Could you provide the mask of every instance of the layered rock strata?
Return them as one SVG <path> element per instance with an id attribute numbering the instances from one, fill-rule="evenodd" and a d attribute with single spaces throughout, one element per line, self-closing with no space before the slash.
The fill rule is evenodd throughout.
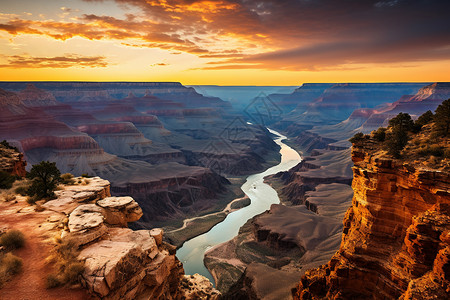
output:
<path id="1" fill-rule="evenodd" d="M 0 170 L 16 176 L 23 177 L 27 174 L 25 168 L 27 163 L 23 159 L 23 154 L 19 152 L 15 149 L 7 147 L 1 144 L 0 145 Z"/>
<path id="2" fill-rule="evenodd" d="M 450 255 L 450 175 L 447 171 L 416 165 L 412 162 L 393 159 L 380 152 L 374 142 L 367 141 L 362 145 L 354 145 L 352 153 L 354 179 L 352 186 L 355 191 L 351 207 L 345 215 L 343 236 L 340 249 L 327 264 L 307 272 L 293 292 L 295 299 L 390 299 L 394 298 L 407 299 L 448 299 L 450 295 L 449 285 L 450 281 L 449 263 Z"/>

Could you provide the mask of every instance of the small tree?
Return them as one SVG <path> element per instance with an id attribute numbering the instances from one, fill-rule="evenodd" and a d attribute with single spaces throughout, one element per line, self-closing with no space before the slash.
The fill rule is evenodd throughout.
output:
<path id="1" fill-rule="evenodd" d="M 43 161 L 40 163 L 32 166 L 32 168 L 27 176 L 34 181 L 28 191 L 29 196 L 35 196 L 39 199 L 48 198 L 54 197 L 54 191 L 61 180 L 61 174 L 57 167 L 55 162 Z"/>
<path id="2" fill-rule="evenodd" d="M 7 189 L 11 188 L 13 183 L 15 182 L 16 178 L 8 173 L 0 170 L 0 189 Z"/>
<path id="3" fill-rule="evenodd" d="M 356 143 L 365 139 L 365 135 L 361 132 L 356 133 L 351 139 L 350 137 L 349 141 L 353 144 Z"/>
<path id="4" fill-rule="evenodd" d="M 373 131 L 373 138 L 378 141 L 381 142 L 385 141 L 386 135 L 386 131 L 387 129 L 383 127 L 381 127 L 375 131 Z"/>
<path id="5" fill-rule="evenodd" d="M 405 113 L 399 113 L 396 117 L 392 118 L 389 122 L 389 127 L 391 128 L 391 132 L 386 135 L 386 148 L 389 154 L 399 159 L 401 152 L 406 145 L 408 141 L 408 132 L 414 128 L 414 123 L 409 114 Z"/>
<path id="6" fill-rule="evenodd" d="M 408 141 L 408 135 L 406 131 L 396 130 L 394 130 L 386 136 L 386 145 L 388 153 L 393 156 L 397 158 L 401 157 L 400 156 L 400 153 L 406 145 Z"/>
<path id="7" fill-rule="evenodd" d="M 414 124 L 414 122 L 411 117 L 408 113 L 403 113 L 401 112 L 395 117 L 390 120 L 389 121 L 389 127 L 396 128 L 401 131 L 408 131 L 412 129 Z"/>
<path id="8" fill-rule="evenodd" d="M 450 131 L 450 99 L 444 101 L 439 105 L 435 111 L 434 121 L 435 121 L 434 131 L 441 135 L 445 136 L 449 135 Z"/>
<path id="9" fill-rule="evenodd" d="M 433 113 L 429 110 L 428 111 L 422 114 L 414 123 L 414 125 L 412 130 L 415 134 L 416 133 L 420 132 L 423 126 L 433 121 L 433 117 L 434 117 Z"/>

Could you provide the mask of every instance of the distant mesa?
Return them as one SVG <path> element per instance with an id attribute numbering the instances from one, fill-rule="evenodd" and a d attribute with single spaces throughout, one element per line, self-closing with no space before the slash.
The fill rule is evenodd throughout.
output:
<path id="1" fill-rule="evenodd" d="M 22 100 L 23 104 L 30 106 L 41 106 L 58 105 L 56 99 L 52 93 L 38 88 L 33 84 L 27 84 L 26 88 L 18 93 L 18 97 Z"/>

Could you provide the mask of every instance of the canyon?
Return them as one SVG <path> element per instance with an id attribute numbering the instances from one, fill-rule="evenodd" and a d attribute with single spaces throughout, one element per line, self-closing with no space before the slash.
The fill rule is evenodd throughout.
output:
<path id="1" fill-rule="evenodd" d="M 273 156 L 276 146 L 263 128 L 243 122 L 241 117 L 226 102 L 214 97 L 205 97 L 177 83 L 123 83 L 35 83 L 2 82 L 0 86 L 18 92 L 2 91 L 0 136 L 23 152 L 29 167 L 43 160 L 55 161 L 62 173 L 98 175 L 112 182 L 112 192 L 117 195 L 132 195 L 143 207 L 145 214 L 138 225 L 142 227 L 165 223 L 217 209 L 226 205 L 220 198 L 232 198 L 234 194 L 229 188 L 230 183 L 224 176 L 239 176 L 263 169 L 267 165 L 266 156 Z M 231 132 L 241 132 L 237 136 Z M 114 97 L 125 97 L 120 100 Z"/>
<path id="2" fill-rule="evenodd" d="M 408 112 L 415 118 L 427 110 L 434 110 L 442 100 L 450 98 L 450 91 L 446 83 L 437 83 L 420 88 L 416 86 L 418 94 L 411 96 L 400 96 L 398 101 L 381 106 L 390 108 L 378 111 L 370 108 L 358 108 L 341 116 L 342 122 L 329 125 L 310 126 L 297 120 L 289 120 L 289 116 L 273 125 L 292 138 L 288 140 L 288 144 L 310 156 L 304 156 L 302 162 L 288 171 L 273 175 L 265 179 L 279 192 L 281 203 L 272 206 L 270 210 L 249 220 L 240 230 L 237 237 L 208 251 L 205 256 L 205 263 L 215 279 L 218 289 L 231 299 L 238 298 L 253 297 L 257 299 L 287 299 L 291 297 L 288 291 L 300 281 L 300 277 L 308 270 L 326 264 L 340 247 L 342 232 L 346 230 L 346 223 L 342 224 L 348 208 L 352 204 L 353 192 L 351 185 L 353 178 L 353 164 L 350 146 L 348 139 L 358 132 L 368 130 L 369 126 L 363 126 L 373 114 L 379 114 L 377 128 L 381 125 L 386 125 L 388 120 L 401 111 Z M 279 290 L 277 283 L 283 282 L 284 290 Z M 392 111 L 392 113 L 381 113 L 381 111 Z M 265 273 L 271 273 L 270 277 L 265 277 Z"/>
<path id="3" fill-rule="evenodd" d="M 224 299 L 265 299 L 390 298 L 415 299 L 422 293 L 423 298 L 448 295 L 445 286 L 448 282 L 448 173 L 413 161 L 406 163 L 388 157 L 378 151 L 374 141 L 353 145 L 347 140 L 358 132 L 369 134 L 400 112 L 408 112 L 414 119 L 428 110 L 434 111 L 443 100 L 450 98 L 450 83 L 304 84 L 289 94 L 284 94 L 289 88 L 277 90 L 268 87 L 254 98 L 238 103 L 238 109 L 222 99 L 229 89 L 231 97 L 255 92 L 255 88 L 231 87 L 204 87 L 207 97 L 197 93 L 203 87 L 185 87 L 177 83 L 111 83 L 1 82 L 0 87 L 0 139 L 5 139 L 25 154 L 15 156 L 15 164 L 4 168 L 23 177 L 24 169 L 42 160 L 55 161 L 62 172 L 99 176 L 111 182 L 108 193 L 131 205 L 131 210 L 123 208 L 119 214 L 109 212 L 112 204 L 103 205 L 99 197 L 74 203 L 64 196 L 61 206 L 49 200 L 46 210 L 59 210 L 69 218 L 88 214 L 96 220 L 95 230 L 82 232 L 101 245 L 85 251 L 83 258 L 97 267 L 100 263 L 93 255 L 112 245 L 142 241 L 139 254 L 130 245 L 119 248 L 140 262 L 138 276 L 115 282 L 114 275 L 104 275 L 95 289 L 91 282 L 99 282 L 95 273 L 86 274 L 83 285 L 97 297 L 120 297 L 130 292 L 152 297 L 151 285 L 162 284 L 157 294 L 175 298 L 180 292 L 172 286 L 192 286 L 191 280 L 206 290 L 196 291 L 203 295 L 222 293 Z M 183 268 L 175 256 L 175 248 L 165 243 L 152 243 L 145 232 L 159 226 L 170 232 L 180 227 L 185 219 L 201 216 L 206 219 L 223 210 L 231 200 L 242 197 L 239 187 L 247 175 L 260 172 L 279 161 L 279 149 L 266 125 L 288 137 L 284 142 L 302 155 L 302 161 L 288 170 L 263 178 L 278 194 L 280 202 L 246 220 L 232 239 L 207 250 L 203 261 L 215 282 L 218 291 L 213 290 L 206 279 L 193 274 L 182 276 Z M 163 279 L 145 277 L 154 267 L 154 263 L 162 263 L 168 272 Z M 206 231 L 225 218 L 226 214 L 207 226 Z M 64 230 L 69 238 L 71 234 L 69 224 Z M 169 233 L 163 235 L 166 242 L 172 237 Z M 119 262 L 113 271 L 122 272 Z M 80 248 L 90 249 L 89 242 Z M 102 199 L 111 196 L 105 192 Z"/>
<path id="4" fill-rule="evenodd" d="M 339 249 L 328 262 L 318 268 L 306 272 L 294 292 L 294 299 L 355 299 L 371 297 L 377 299 L 387 298 L 414 299 L 445 299 L 449 297 L 449 247 L 448 232 L 450 224 L 449 212 L 450 196 L 450 177 L 448 159 L 440 161 L 441 167 L 436 167 L 406 158 L 402 159 L 393 159 L 381 151 L 377 141 L 371 139 L 353 144 L 352 157 L 354 164 L 352 185 L 354 192 L 351 206 L 345 214 L 342 241 Z"/>

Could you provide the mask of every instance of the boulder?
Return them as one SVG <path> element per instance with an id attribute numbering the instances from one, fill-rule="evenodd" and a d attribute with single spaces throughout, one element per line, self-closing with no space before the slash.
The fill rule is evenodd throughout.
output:
<path id="1" fill-rule="evenodd" d="M 136 201 L 134 201 L 132 197 L 107 197 L 107 198 L 97 201 L 97 205 L 104 209 L 105 213 L 106 222 L 113 225 L 119 225 L 126 226 L 128 222 L 133 222 L 139 220 L 143 214 L 142 210 Z"/>

